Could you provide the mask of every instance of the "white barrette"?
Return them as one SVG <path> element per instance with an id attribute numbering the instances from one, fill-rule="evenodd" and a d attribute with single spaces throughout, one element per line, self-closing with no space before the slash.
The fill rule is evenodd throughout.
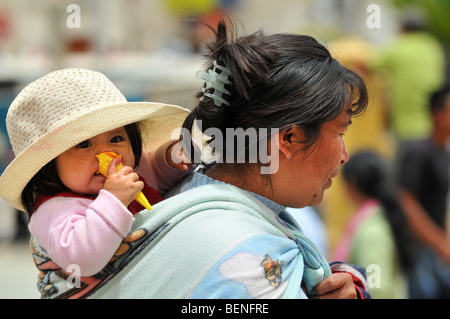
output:
<path id="1" fill-rule="evenodd" d="M 213 68 L 207 71 L 199 70 L 196 74 L 197 78 L 205 81 L 206 85 L 202 90 L 204 96 L 212 98 L 216 106 L 220 106 L 223 104 L 230 106 L 229 102 L 224 99 L 222 95 L 225 94 L 231 96 L 231 93 L 225 88 L 225 84 L 231 85 L 232 83 L 228 78 L 230 74 L 229 69 L 224 66 L 218 65 L 215 60 L 213 63 Z M 211 88 L 215 89 L 214 90 L 213 94 L 205 91 Z M 216 72 L 217 69 L 222 71 L 220 74 Z M 204 97 L 200 98 L 201 102 Z"/>

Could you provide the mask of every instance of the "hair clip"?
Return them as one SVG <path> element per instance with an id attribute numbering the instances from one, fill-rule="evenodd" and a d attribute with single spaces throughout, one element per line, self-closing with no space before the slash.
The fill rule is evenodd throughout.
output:
<path id="1" fill-rule="evenodd" d="M 206 85 L 202 90 L 204 96 L 200 98 L 201 102 L 205 96 L 212 98 L 216 106 L 220 106 L 223 104 L 230 107 L 230 103 L 223 98 L 223 93 L 231 96 L 231 92 L 225 89 L 225 84 L 233 85 L 232 83 L 228 78 L 230 74 L 229 69 L 224 66 L 218 65 L 216 61 L 213 62 L 213 68 L 207 71 L 200 70 L 196 73 L 196 77 L 205 81 Z M 211 88 L 215 89 L 213 93 L 205 92 Z M 221 70 L 220 74 L 215 70 Z"/>

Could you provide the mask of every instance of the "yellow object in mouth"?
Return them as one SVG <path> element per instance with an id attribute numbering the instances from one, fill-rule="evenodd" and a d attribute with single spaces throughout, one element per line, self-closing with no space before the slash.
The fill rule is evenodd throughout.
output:
<path id="1" fill-rule="evenodd" d="M 99 173 L 106 177 L 107 177 L 107 170 L 112 160 L 117 157 L 122 157 L 112 152 L 105 152 L 95 156 L 98 158 L 99 162 L 99 168 L 97 172 L 95 173 Z M 139 191 L 135 198 L 135 200 L 139 203 L 145 208 L 149 210 L 153 209 L 145 196 L 142 192 L 143 191 Z M 118 170 L 123 167 L 123 166 L 122 162 L 117 165 L 117 170 Z"/>

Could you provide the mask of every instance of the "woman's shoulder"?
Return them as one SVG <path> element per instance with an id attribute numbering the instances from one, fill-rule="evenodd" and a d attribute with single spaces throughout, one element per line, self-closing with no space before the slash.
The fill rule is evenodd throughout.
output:
<path id="1" fill-rule="evenodd" d="M 250 194 L 232 185 L 222 183 L 202 185 L 178 194 L 152 206 L 152 210 L 135 215 L 135 227 L 144 227 L 154 231 L 165 225 L 170 225 L 166 230 L 176 228 L 179 235 L 185 238 L 186 233 L 193 237 L 198 238 L 202 237 L 207 238 L 212 235 L 216 238 L 238 237 L 253 233 L 274 234 L 284 236 L 283 233 L 288 234 L 289 230 L 280 224 L 275 213 Z"/>

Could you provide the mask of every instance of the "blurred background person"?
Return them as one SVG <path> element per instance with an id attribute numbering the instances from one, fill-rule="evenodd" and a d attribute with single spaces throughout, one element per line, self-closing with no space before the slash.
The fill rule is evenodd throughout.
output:
<path id="1" fill-rule="evenodd" d="M 370 96 L 370 106 L 362 117 L 356 117 L 352 120 L 351 129 L 346 132 L 344 138 L 350 157 L 355 153 L 361 150 L 372 150 L 386 157 L 390 158 L 394 156 L 395 148 L 395 141 L 387 128 L 387 113 L 383 90 L 376 73 L 372 72 L 370 68 L 370 63 L 374 59 L 375 49 L 374 45 L 362 37 L 352 36 L 343 36 L 330 42 L 329 47 L 334 57 L 343 65 L 357 73 L 363 78 L 368 88 Z M 324 220 L 328 230 L 331 249 L 337 242 L 345 228 L 347 221 L 354 212 L 356 208 L 352 202 L 347 199 L 344 184 L 345 183 L 341 173 L 335 179 L 333 187 L 325 194 L 326 198 L 321 206 Z"/>
<path id="2" fill-rule="evenodd" d="M 400 299 L 409 298 L 408 274 L 414 264 L 414 250 L 413 238 L 407 226 L 406 217 L 394 195 L 392 188 L 389 183 L 390 179 L 388 162 L 384 158 L 372 151 L 362 151 L 353 155 L 343 169 L 343 174 L 348 197 L 357 207 L 356 212 L 349 220 L 343 236 L 334 253 L 333 260 L 337 260 L 352 263 L 371 270 L 370 265 L 375 265 L 374 269 L 379 270 L 379 282 L 369 288 L 374 299 L 379 298 Z"/>
<path id="3" fill-rule="evenodd" d="M 372 63 L 371 67 L 385 72 L 385 85 L 388 108 L 388 120 L 389 128 L 399 142 L 411 139 L 426 137 L 431 132 L 431 119 L 427 108 L 430 94 L 444 84 L 446 67 L 444 48 L 437 38 L 427 31 L 425 17 L 416 10 L 408 10 L 402 16 L 400 33 L 394 41 L 379 53 Z"/>
<path id="4" fill-rule="evenodd" d="M 401 200 L 412 228 L 416 236 L 422 243 L 421 256 L 421 265 L 418 275 L 418 280 L 426 282 L 426 286 L 418 284 L 416 291 L 419 297 L 428 298 L 450 298 L 450 240 L 447 230 L 447 218 L 449 186 L 449 163 L 450 157 L 448 148 L 450 132 L 450 87 L 448 86 L 433 94 L 429 103 L 429 110 L 432 120 L 432 130 L 430 135 L 422 139 L 406 144 L 399 159 L 398 172 L 398 181 L 401 191 Z"/>

